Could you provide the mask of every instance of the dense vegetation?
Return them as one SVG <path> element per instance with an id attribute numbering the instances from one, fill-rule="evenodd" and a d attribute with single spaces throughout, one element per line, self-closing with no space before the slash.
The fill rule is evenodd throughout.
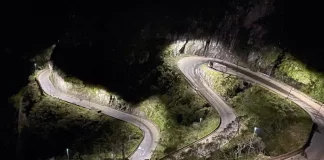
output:
<path id="1" fill-rule="evenodd" d="M 246 153 L 246 148 L 241 148 L 240 157 L 236 153 L 239 146 L 244 143 L 248 144 L 252 141 L 261 141 L 257 143 L 261 149 L 259 153 L 253 153 L 253 156 L 257 156 L 260 152 L 270 156 L 274 156 L 286 153 L 300 148 L 305 144 L 309 136 L 311 130 L 312 124 L 311 118 L 309 116 L 304 110 L 292 102 L 281 97 L 276 94 L 265 89 L 255 84 L 250 84 L 243 81 L 243 80 L 227 74 L 215 71 L 205 66 L 200 67 L 205 72 L 207 72 L 209 76 L 208 82 L 212 85 L 213 89 L 222 96 L 226 98 L 235 111 L 240 120 L 240 135 L 232 140 L 230 142 L 225 148 L 212 154 L 212 159 L 224 159 L 233 156 L 232 158 L 247 158 L 252 156 Z M 258 134 L 262 141 L 251 139 L 255 127 L 262 129 Z"/>
<path id="2" fill-rule="evenodd" d="M 142 131 L 138 128 L 130 124 L 87 109 L 82 108 L 74 105 L 42 94 L 36 82 L 33 79 L 20 93 L 12 97 L 12 101 L 18 110 L 20 110 L 19 121 L 20 145 L 20 149 L 19 156 L 29 159 L 43 159 L 53 157 L 57 159 L 67 159 L 66 154 L 66 148 L 69 148 L 70 159 L 99 159 L 128 156 L 139 144 L 143 136 Z"/>
<path id="3" fill-rule="evenodd" d="M 239 94 L 231 100 L 231 104 L 237 113 L 241 118 L 242 132 L 243 136 L 247 133 L 252 133 L 254 127 L 259 127 L 264 131 L 264 135 L 261 135 L 262 139 L 266 146 L 266 154 L 273 156 L 282 154 L 299 149 L 305 144 L 311 131 L 312 123 L 310 116 L 302 109 L 292 102 L 284 99 L 275 94 L 256 85 Z"/>
<path id="4" fill-rule="evenodd" d="M 181 72 L 177 67 L 176 62 L 182 57 L 171 57 L 170 53 L 166 51 L 164 62 L 158 69 L 163 73 L 159 79 L 159 84 L 167 86 L 167 91 L 163 93 L 149 98 L 140 103 L 140 108 L 147 116 L 150 119 L 159 126 L 161 133 L 161 140 L 155 154 L 155 158 L 160 158 L 164 155 L 194 142 L 215 130 L 219 124 L 219 117 L 215 109 L 208 104 L 206 100 L 195 92 L 194 90 L 185 79 Z"/>
<path id="5" fill-rule="evenodd" d="M 275 77 L 276 77 L 282 80 L 286 83 L 290 84 L 296 87 L 305 93 L 309 95 L 315 99 L 323 103 L 324 103 L 324 74 L 313 69 L 309 68 L 303 63 L 299 60 L 288 54 L 287 54 L 279 65 L 279 66 L 275 73 Z"/>
<path id="6" fill-rule="evenodd" d="M 152 90 L 163 89 L 161 93 L 152 96 L 134 105 L 126 102 L 122 99 L 118 98 L 115 94 L 107 92 L 102 86 L 95 86 L 87 84 L 77 78 L 70 76 L 63 76 L 69 89 L 68 92 L 77 96 L 88 99 L 91 98 L 91 101 L 95 101 L 116 109 L 135 113 L 137 107 L 143 112 L 145 117 L 152 121 L 159 127 L 161 134 L 161 138 L 157 149 L 154 155 L 154 158 L 161 158 L 162 156 L 182 147 L 194 142 L 210 133 L 216 129 L 219 123 L 219 118 L 216 111 L 208 104 L 206 100 L 195 92 L 184 78 L 180 70 L 177 68 L 176 63 L 181 57 L 171 57 L 171 53 L 166 50 L 163 56 L 164 60 L 164 63 L 157 67 L 158 72 L 162 74 L 158 77 L 157 86 L 151 85 Z M 98 100 L 101 96 L 104 101 Z M 115 97 L 113 102 L 110 97 Z M 156 87 L 160 85 L 160 89 Z M 200 117 L 202 121 L 200 124 Z"/>
<path id="7" fill-rule="evenodd" d="M 221 96 L 225 98 L 231 98 L 236 95 L 239 90 L 240 90 L 240 86 L 243 85 L 243 81 L 239 79 L 235 78 L 235 76 L 227 74 L 222 74 L 219 72 L 215 72 L 215 71 L 210 69 L 207 65 L 203 65 L 199 68 L 201 68 L 204 77 L 207 81 L 210 86 Z"/>

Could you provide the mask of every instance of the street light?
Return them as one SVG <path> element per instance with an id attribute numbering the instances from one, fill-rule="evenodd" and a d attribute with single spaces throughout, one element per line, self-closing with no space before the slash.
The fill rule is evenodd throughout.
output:
<path id="1" fill-rule="evenodd" d="M 254 127 L 253 138 L 255 136 L 256 132 L 258 129 L 257 127 Z"/>
<path id="2" fill-rule="evenodd" d="M 128 137 L 128 141 L 130 141 L 130 137 L 133 135 L 129 135 Z"/>
<path id="3" fill-rule="evenodd" d="M 322 105 L 321 104 L 317 112 L 316 117 L 317 119 L 320 114 L 321 114 L 320 111 L 322 109 Z"/>
<path id="4" fill-rule="evenodd" d="M 51 62 L 48 63 L 48 65 L 51 72 L 53 69 L 52 64 L 51 66 Z"/>
<path id="5" fill-rule="evenodd" d="M 293 90 L 293 88 L 292 86 L 287 97 L 285 98 L 289 98 L 290 95 L 292 90 Z"/>
<path id="6" fill-rule="evenodd" d="M 142 119 L 141 115 L 142 116 L 140 111 L 139 110 L 138 114 L 137 114 L 140 119 L 140 129 L 142 125 L 142 122 L 141 117 Z"/>
<path id="7" fill-rule="evenodd" d="M 66 150 L 68 158 L 69 160 L 69 149 L 67 147 Z"/>

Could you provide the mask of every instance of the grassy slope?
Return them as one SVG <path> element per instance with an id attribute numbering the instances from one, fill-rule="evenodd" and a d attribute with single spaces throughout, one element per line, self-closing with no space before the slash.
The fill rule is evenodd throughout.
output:
<path id="1" fill-rule="evenodd" d="M 210 77 L 213 83 L 209 85 L 212 85 L 213 90 L 220 94 L 223 97 L 228 98 L 226 97 L 231 97 L 235 95 L 235 90 L 239 87 L 242 82 L 240 79 L 234 78 L 236 77 L 231 75 L 225 74 L 220 73 L 222 72 L 215 72 L 214 70 L 208 69 L 210 68 L 206 65 L 202 65 L 201 68 L 207 75 L 211 75 L 208 77 Z"/>
<path id="2" fill-rule="evenodd" d="M 194 142 L 198 139 L 201 138 L 215 130 L 219 124 L 219 117 L 216 111 L 209 105 L 205 99 L 201 97 L 193 90 L 185 79 L 180 70 L 177 68 L 176 63 L 181 57 L 169 57 L 167 54 L 164 59 L 164 64 L 158 67 L 162 74 L 160 78 L 160 83 L 165 86 L 169 86 L 166 92 L 160 95 L 153 96 L 139 104 L 140 109 L 160 128 L 161 134 L 161 140 L 155 153 L 155 158 L 161 157 L 170 152 Z M 199 123 L 199 118 L 203 118 L 203 122 Z"/>
<path id="3" fill-rule="evenodd" d="M 266 150 L 269 155 L 278 155 L 292 151 L 298 149 L 304 145 L 307 140 L 309 134 L 312 126 L 312 122 L 309 116 L 305 111 L 300 108 L 295 104 L 280 97 L 275 94 L 256 85 L 239 94 L 232 99 L 231 103 L 233 107 L 239 116 L 243 116 L 243 124 L 246 130 L 242 133 L 253 133 L 253 127 L 256 126 L 264 130 L 264 135 L 261 136 L 266 146 Z"/>
<path id="4" fill-rule="evenodd" d="M 228 99 L 230 103 L 236 111 L 237 116 L 241 117 L 241 127 L 240 129 L 242 134 L 238 137 L 245 137 L 253 134 L 253 128 L 256 126 L 263 129 L 264 133 L 260 136 L 267 147 L 265 149 L 268 155 L 279 155 L 299 148 L 305 144 L 311 129 L 312 121 L 307 113 L 295 104 L 257 85 L 253 85 L 253 86 L 240 93 L 232 98 Z M 242 83 L 241 79 L 214 71 L 204 66 L 200 67 L 208 73 L 215 83 L 213 89 L 223 96 L 229 96 L 225 93 L 232 93 Z"/>
<path id="5" fill-rule="evenodd" d="M 26 123 L 22 123 L 22 132 L 27 150 L 29 155 L 34 158 L 39 157 L 47 157 L 55 156 L 59 159 L 67 159 L 63 156 L 65 153 L 65 148 L 70 148 L 70 156 L 75 158 L 80 157 L 84 159 L 90 159 L 111 157 L 111 153 L 115 153 L 119 157 L 122 155 L 120 149 L 124 143 L 126 155 L 130 154 L 137 146 L 140 142 L 143 136 L 142 131 L 138 128 L 128 123 L 88 110 L 54 98 L 46 96 L 41 96 L 38 86 L 34 80 L 21 92 L 12 98 L 16 105 L 22 104 L 24 108 L 23 113 L 27 115 Z M 39 148 L 38 146 L 49 146 L 47 147 Z M 130 141 L 128 141 L 129 136 L 131 134 Z M 35 152 L 37 149 L 41 154 Z"/>
<path id="6" fill-rule="evenodd" d="M 304 64 L 293 57 L 289 55 L 286 55 L 282 62 L 279 66 L 275 73 L 275 76 L 280 79 L 286 81 L 290 81 L 283 77 L 286 76 L 296 81 L 301 84 L 301 90 L 315 99 L 319 101 L 324 103 L 324 74 L 322 73 L 317 72 L 310 69 L 305 65 Z"/>
<path id="7" fill-rule="evenodd" d="M 171 57 L 166 55 L 164 59 L 164 64 L 158 68 L 162 74 L 159 79 L 160 85 L 168 89 L 161 94 L 153 96 L 141 102 L 138 106 L 145 114 L 147 118 L 151 120 L 159 127 L 161 134 L 161 140 L 154 155 L 155 158 L 161 157 L 166 154 L 179 148 L 189 144 L 210 133 L 218 127 L 219 123 L 219 118 L 216 111 L 210 106 L 208 104 L 206 100 L 195 93 L 184 78 L 175 63 L 182 57 Z M 65 77 L 65 81 L 73 85 L 74 90 L 84 97 L 97 96 L 97 91 L 104 90 L 99 86 L 88 86 L 83 84 L 83 82 L 73 77 Z M 114 106 L 118 103 L 119 109 L 128 110 L 130 106 L 121 99 L 118 99 L 118 102 Z M 202 122 L 198 123 L 200 118 L 204 118 Z M 108 97 L 110 93 L 106 92 Z M 124 109 L 123 106 L 128 106 Z"/>

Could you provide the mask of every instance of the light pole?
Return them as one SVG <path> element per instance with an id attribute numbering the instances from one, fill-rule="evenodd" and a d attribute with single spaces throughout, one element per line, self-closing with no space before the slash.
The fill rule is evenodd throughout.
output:
<path id="1" fill-rule="evenodd" d="M 256 127 L 254 127 L 253 137 L 254 137 L 258 128 Z"/>
<path id="2" fill-rule="evenodd" d="M 290 95 L 292 90 L 293 90 L 293 88 L 292 86 L 287 97 L 288 99 Z"/>
<path id="3" fill-rule="evenodd" d="M 37 64 L 35 63 L 34 62 L 34 68 L 36 72 L 36 70 Z"/>
<path id="4" fill-rule="evenodd" d="M 67 147 L 66 151 L 68 158 L 68 160 L 69 160 L 69 149 Z"/>
<path id="5" fill-rule="evenodd" d="M 316 117 L 317 119 L 320 113 L 320 111 L 322 107 L 322 105 L 320 105 L 320 109 L 319 107 L 318 111 L 316 115 Z"/>
<path id="6" fill-rule="evenodd" d="M 91 98 L 89 96 L 89 108 L 91 108 L 90 102 Z"/>
<path id="7" fill-rule="evenodd" d="M 138 114 L 138 115 L 140 119 L 140 128 L 142 126 L 141 113 L 140 111 Z"/>
<path id="8" fill-rule="evenodd" d="M 51 62 L 48 62 L 49 70 L 50 68 L 50 72 L 52 75 L 53 66 L 52 68 Z"/>

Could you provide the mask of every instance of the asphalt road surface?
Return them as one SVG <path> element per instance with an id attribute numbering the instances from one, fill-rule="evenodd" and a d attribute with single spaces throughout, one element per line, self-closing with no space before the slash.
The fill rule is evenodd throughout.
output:
<path id="1" fill-rule="evenodd" d="M 236 116 L 230 106 L 229 106 L 216 94 L 212 90 L 202 79 L 199 70 L 199 66 L 210 61 L 216 62 L 220 65 L 226 66 L 226 73 L 232 74 L 243 78 L 249 81 L 255 82 L 279 94 L 292 100 L 310 114 L 314 123 L 318 124 L 318 129 L 314 134 L 309 145 L 306 149 L 304 155 L 297 155 L 288 159 L 296 159 L 301 160 L 305 159 L 314 160 L 324 160 L 324 110 L 320 104 L 306 95 L 291 87 L 268 77 L 262 74 L 254 72 L 231 63 L 217 59 L 201 57 L 187 57 L 182 59 L 178 62 L 178 66 L 192 86 L 204 96 L 207 100 L 218 112 L 221 118 L 221 122 L 220 126 L 216 132 L 220 132 L 236 119 Z M 156 126 L 149 121 L 114 109 L 84 100 L 80 100 L 79 98 L 67 94 L 60 91 L 55 88 L 49 79 L 50 71 L 48 69 L 40 72 L 37 77 L 43 91 L 49 95 L 74 104 L 81 106 L 85 108 L 101 110 L 103 114 L 134 124 L 144 132 L 144 138 L 138 148 L 129 158 L 133 160 L 139 160 L 150 159 L 153 151 L 156 148 L 159 137 L 159 132 Z M 203 139 L 211 139 L 211 136 Z"/>
<path id="2" fill-rule="evenodd" d="M 48 69 L 40 71 L 37 77 L 39 83 L 44 92 L 51 96 L 77 105 L 85 108 L 92 109 L 100 110 L 102 113 L 120 120 L 133 124 L 141 129 L 144 133 L 144 137 L 142 141 L 137 149 L 128 159 L 135 160 L 139 160 L 150 159 L 153 151 L 154 151 L 157 145 L 157 142 L 159 138 L 159 132 L 156 126 L 148 120 L 116 110 L 111 108 L 107 106 L 103 106 L 86 100 L 80 99 L 76 97 L 62 92 L 56 89 L 52 83 L 49 78 L 51 70 Z"/>
<path id="3" fill-rule="evenodd" d="M 222 120 L 221 124 L 221 128 L 223 127 L 235 118 L 232 109 L 226 105 L 222 103 L 218 96 L 201 80 L 199 73 L 199 67 L 200 65 L 209 61 L 216 62 L 214 64 L 214 68 L 221 68 L 215 66 L 219 65 L 226 66 L 226 73 L 232 74 L 245 79 L 259 84 L 283 96 L 288 98 L 297 104 L 310 114 L 314 123 L 318 124 L 318 128 L 312 137 L 309 145 L 306 149 L 303 154 L 299 154 L 287 159 L 302 160 L 306 159 L 313 160 L 324 160 L 324 110 L 319 102 L 314 100 L 308 96 L 293 88 L 285 84 L 275 80 L 263 74 L 259 73 L 253 72 L 247 69 L 228 62 L 217 59 L 201 57 L 187 57 L 182 59 L 178 62 L 178 66 L 187 78 L 191 84 L 199 90 L 204 97 L 212 104 L 219 113 Z M 220 70 L 224 72 L 224 69 Z"/>
<path id="4" fill-rule="evenodd" d="M 178 66 L 179 68 L 185 76 L 191 85 L 196 90 L 201 93 L 201 95 L 205 97 L 206 99 L 210 104 L 212 106 L 216 109 L 221 119 L 219 128 L 215 131 L 217 132 L 221 132 L 230 124 L 236 119 L 236 116 L 232 108 L 226 104 L 222 98 L 215 93 L 201 78 L 197 72 L 198 71 L 194 68 L 198 68 L 201 64 L 207 62 L 205 61 L 201 61 L 201 59 L 185 58 L 184 58 L 179 61 L 178 62 Z M 203 139 L 200 141 L 211 141 L 213 136 L 215 135 L 211 134 L 210 136 Z M 233 125 L 235 126 L 237 131 L 238 127 L 238 126 Z"/>

